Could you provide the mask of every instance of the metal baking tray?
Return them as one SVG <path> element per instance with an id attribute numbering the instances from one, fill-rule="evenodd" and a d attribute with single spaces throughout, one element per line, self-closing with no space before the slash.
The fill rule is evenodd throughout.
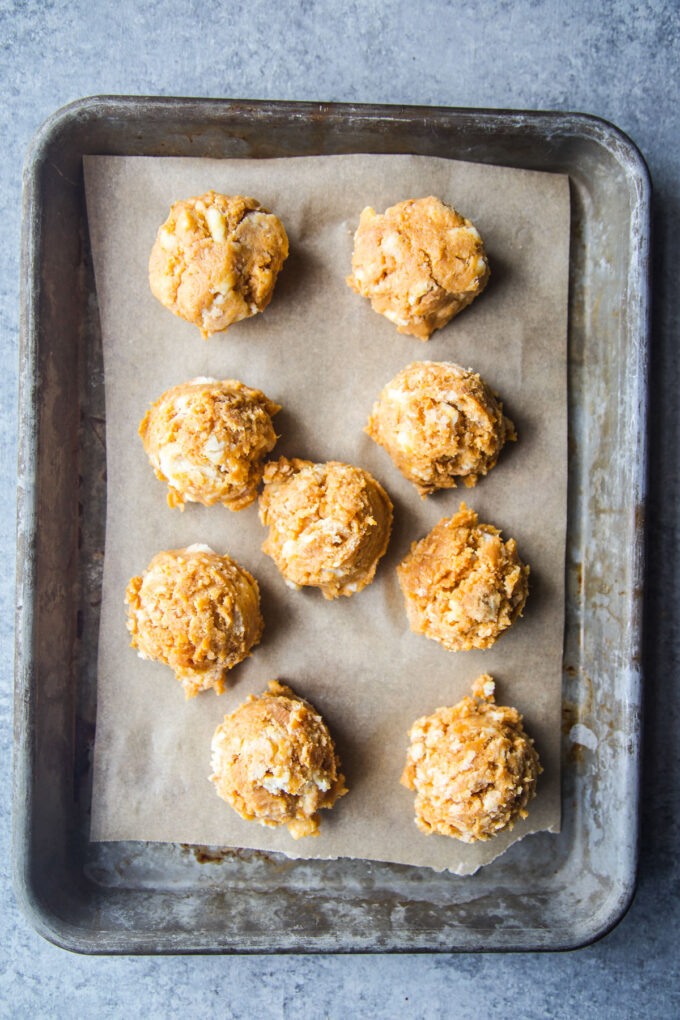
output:
<path id="1" fill-rule="evenodd" d="M 27 157 L 24 175 L 14 801 L 15 889 L 26 915 L 41 934 L 65 948 L 88 953 L 526 950 L 571 948 L 593 941 L 619 921 L 633 897 L 636 875 L 640 746 L 640 648 L 644 512 L 650 181 L 636 146 L 612 125 L 579 114 L 187 99 L 95 97 L 72 104 L 55 114 L 38 132 Z M 88 837 L 96 695 L 96 657 L 106 498 L 105 419 L 101 341 L 85 210 L 82 162 L 83 154 L 270 157 L 353 152 L 414 153 L 569 174 L 572 200 L 569 331 L 569 447 L 567 601 L 564 659 L 563 822 L 561 835 L 531 835 L 471 878 L 361 860 L 295 861 L 262 852 L 135 843 L 90 844 Z"/>

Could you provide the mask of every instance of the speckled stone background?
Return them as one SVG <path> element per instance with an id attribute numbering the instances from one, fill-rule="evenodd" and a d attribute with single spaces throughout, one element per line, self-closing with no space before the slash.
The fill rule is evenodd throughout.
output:
<path id="1" fill-rule="evenodd" d="M 491 0 L 487 3 L 438 0 L 297 0 L 240 0 L 211 5 L 188 0 L 98 2 L 94 0 L 0 0 L 0 80 L 2 84 L 0 327 L 2 370 L 0 385 L 0 637 L 3 668 L 0 689 L 0 747 L 4 781 L 0 795 L 0 1015 L 11 1017 L 333 1017 L 677 1017 L 680 1013 L 679 752 L 678 631 L 674 621 L 680 607 L 678 506 L 680 221 L 680 8 L 677 1 L 592 3 L 588 0 Z M 11 889 L 9 860 L 16 426 L 21 165 L 30 138 L 47 115 L 71 100 L 97 93 L 184 95 L 578 110 L 608 118 L 633 137 L 648 161 L 655 187 L 647 603 L 645 740 L 639 888 L 630 911 L 616 929 L 596 945 L 570 954 L 498 956 L 80 958 L 43 943 L 20 915 Z"/>

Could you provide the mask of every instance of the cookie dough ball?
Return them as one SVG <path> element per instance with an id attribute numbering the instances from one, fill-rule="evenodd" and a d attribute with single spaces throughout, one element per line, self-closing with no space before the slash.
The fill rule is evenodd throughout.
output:
<path id="1" fill-rule="evenodd" d="M 234 323 L 264 310 L 270 302 L 278 274 L 288 254 L 288 238 L 280 220 L 261 206 L 255 199 L 241 196 L 227 196 L 211 191 L 203 195 L 174 203 L 168 218 L 160 228 L 149 260 L 149 280 L 152 293 L 169 310 L 199 327 L 204 337 L 225 330 Z"/>
<path id="2" fill-rule="evenodd" d="M 212 687 L 218 695 L 224 690 L 226 673 L 249 655 L 252 647 L 259 641 L 263 628 L 257 582 L 248 572 L 227 556 L 219 556 L 205 545 L 193 545 L 185 549 L 160 552 L 152 559 L 144 575 L 133 577 L 127 587 L 125 600 L 128 607 L 127 625 L 132 637 L 131 643 L 141 658 L 157 660 L 169 666 L 182 684 L 187 699 Z"/>
<path id="3" fill-rule="evenodd" d="M 473 690 L 474 697 L 466 697 L 456 705 L 437 709 L 434 714 L 417 719 L 409 732 L 411 742 L 401 783 L 416 792 L 415 819 L 420 831 L 454 837 L 466 843 L 489 839 L 501 831 L 512 828 L 518 819 L 527 817 L 527 805 L 535 795 L 537 777 L 542 770 L 533 743 L 522 728 L 522 716 L 514 708 L 494 705 L 494 683 L 489 675 L 480 676 Z"/>
<path id="4" fill-rule="evenodd" d="M 251 696 L 217 728 L 212 741 L 212 780 L 219 796 L 234 808 L 243 819 L 257 821 L 268 828 L 286 825 L 293 838 L 319 834 L 319 809 L 332 807 L 338 798 L 347 792 L 332 738 L 323 719 L 309 703 L 297 697 L 290 688 L 276 682 L 270 682 L 268 691 L 257 697 Z"/>
<path id="5" fill-rule="evenodd" d="M 514 539 L 502 542 L 500 530 L 488 524 L 478 524 L 478 516 L 462 503 L 459 512 L 451 518 L 441 520 L 425 538 L 413 544 L 410 552 L 397 568 L 411 630 L 437 641 L 451 651 L 488 648 L 521 614 L 527 597 L 529 568 L 519 557 Z"/>
<path id="6" fill-rule="evenodd" d="M 399 332 L 427 340 L 433 331 L 444 326 L 482 292 L 489 278 L 489 267 L 481 237 L 471 222 L 434 196 L 420 199 L 403 201 L 378 214 L 370 207 L 363 209 L 355 236 L 352 263 L 353 272 L 347 279 L 348 285 L 357 293 L 369 299 L 374 309 L 396 325 Z"/>
<path id="7" fill-rule="evenodd" d="M 220 502 L 232 510 L 240 510 L 254 501 L 262 477 L 264 456 L 272 450 L 277 440 L 271 417 L 281 409 L 262 393 L 235 380 L 198 379 L 169 389 L 152 406 L 141 423 L 139 430 L 146 452 L 158 478 L 169 483 L 169 505 L 183 507 L 185 500 L 210 505 Z"/>
<path id="8" fill-rule="evenodd" d="M 272 558 L 290 587 L 318 586 L 327 600 L 341 595 L 350 596 L 366 587 L 373 579 L 379 558 L 386 552 L 392 521 L 392 503 L 382 487 L 367 471 L 338 462 L 314 463 L 305 460 L 281 458 L 278 462 L 270 462 L 265 467 L 263 492 L 260 498 L 260 516 L 263 524 L 271 529 L 262 550 Z"/>
<path id="9" fill-rule="evenodd" d="M 494 466 L 505 441 L 517 439 L 513 424 L 503 413 L 503 406 L 480 376 L 453 363 L 416 362 L 403 369 L 383 390 L 374 408 L 365 431 L 380 445 L 384 447 L 402 474 L 415 485 L 422 497 L 438 489 L 455 487 L 458 479 L 470 488 Z"/>

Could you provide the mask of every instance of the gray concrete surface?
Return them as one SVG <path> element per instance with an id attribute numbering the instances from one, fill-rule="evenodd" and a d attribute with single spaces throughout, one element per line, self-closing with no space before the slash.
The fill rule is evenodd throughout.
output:
<path id="1" fill-rule="evenodd" d="M 1 168 L 0 338 L 2 365 L 0 384 L 0 645 L 3 668 L 0 689 L 0 756 L 4 780 L 0 797 L 0 1015 L 15 1017 L 129 1016 L 240 1017 L 672 1017 L 680 1015 L 678 832 L 679 638 L 674 622 L 680 605 L 678 577 L 679 290 L 680 16 L 677 1 L 588 3 L 583 0 L 497 0 L 466 2 L 388 0 L 256 1 L 206 5 L 192 0 L 89 2 L 0 0 Z M 580 110 L 609 119 L 632 136 L 648 160 L 655 188 L 654 320 L 651 371 L 650 484 L 645 668 L 647 680 L 641 862 L 638 894 L 625 920 L 599 944 L 563 955 L 351 957 L 154 958 L 99 959 L 74 957 L 42 941 L 21 917 L 11 891 L 9 855 L 15 457 L 21 165 L 30 137 L 44 118 L 70 100 L 97 93 L 248 97 Z"/>

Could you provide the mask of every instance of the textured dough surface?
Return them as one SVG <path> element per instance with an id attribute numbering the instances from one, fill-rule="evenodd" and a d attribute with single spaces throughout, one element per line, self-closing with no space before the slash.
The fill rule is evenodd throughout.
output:
<path id="1" fill-rule="evenodd" d="M 363 209 L 355 236 L 351 275 L 347 279 L 348 285 L 357 293 L 369 299 L 374 310 L 383 315 L 396 325 L 399 332 L 427 340 L 433 331 L 444 326 L 482 292 L 489 278 L 489 267 L 481 237 L 471 222 L 436 197 L 402 201 L 378 215 L 371 206 Z"/>
<path id="2" fill-rule="evenodd" d="M 262 548 L 274 561 L 287 583 L 292 587 L 317 586 L 328 600 L 341 595 L 349 596 L 361 590 L 373 580 L 379 559 L 386 552 L 392 523 L 392 504 L 385 490 L 369 473 L 359 468 L 338 462 L 314 463 L 306 460 L 282 458 L 265 466 L 264 488 L 260 498 L 260 516 L 263 524 L 271 529 Z"/>
<path id="3" fill-rule="evenodd" d="M 204 337 L 226 330 L 232 324 L 264 310 L 271 299 L 278 274 L 288 254 L 288 239 L 281 221 L 251 197 L 223 195 L 211 192 L 174 203 L 166 221 L 159 229 L 149 260 L 149 280 L 152 293 L 169 310 L 199 327 Z"/>
<path id="4" fill-rule="evenodd" d="M 477 514 L 462 504 L 459 512 L 451 518 L 442 519 L 425 538 L 413 544 L 410 552 L 397 568 L 411 630 L 439 642 L 446 648 L 453 651 L 490 647 L 497 639 L 521 614 L 527 597 L 529 568 L 519 557 L 514 539 L 502 542 L 500 530 L 488 524 L 479 524 Z"/>
<path id="5" fill-rule="evenodd" d="M 232 510 L 239 510 L 254 502 L 262 476 L 264 457 L 273 449 L 277 438 L 271 419 L 281 408 L 261 392 L 235 380 L 198 379 L 172 388 L 164 393 L 149 409 L 139 428 L 145 450 L 158 478 L 169 484 L 168 503 L 182 508 L 185 500 L 210 505 L 220 502 Z"/>
<path id="6" fill-rule="evenodd" d="M 456 487 L 456 479 L 471 487 L 494 467 L 505 441 L 517 439 L 513 424 L 503 413 L 503 405 L 477 373 L 450 362 L 415 362 L 403 369 L 383 390 L 370 416 L 366 431 L 378 444 L 384 447 L 401 473 L 416 486 L 422 497 L 438 489 Z"/>
<path id="7" fill-rule="evenodd" d="M 151 561 L 144 575 L 133 577 L 127 587 L 125 600 L 128 607 L 127 625 L 132 637 L 131 643 L 141 657 L 159 661 L 169 666 L 182 684 L 187 699 L 212 687 L 218 695 L 224 691 L 226 673 L 245 658 L 261 636 L 263 628 L 257 582 L 248 572 L 227 556 L 219 556 L 206 546 L 195 545 L 184 549 L 159 552 Z"/>
<path id="8" fill-rule="evenodd" d="M 521 716 L 515 708 L 494 705 L 494 683 L 489 675 L 481 675 L 473 687 L 473 697 L 467 697 L 452 707 L 439 708 L 432 715 L 420 717 L 408 731 L 411 742 L 401 783 L 416 792 L 415 807 L 416 823 L 420 831 L 454 837 L 466 843 L 487 840 L 505 829 L 512 828 L 517 820 L 527 816 L 527 805 L 535 795 L 536 781 L 541 769 L 533 742 L 524 731 Z"/>
<path id="9" fill-rule="evenodd" d="M 319 809 L 332 807 L 338 798 L 347 792 L 332 738 L 323 719 L 309 703 L 297 697 L 289 687 L 274 681 L 269 683 L 269 690 L 257 698 L 252 695 L 217 728 L 212 741 L 212 780 L 219 796 L 232 806 L 242 818 L 270 827 L 286 825 L 293 838 L 319 834 Z"/>

